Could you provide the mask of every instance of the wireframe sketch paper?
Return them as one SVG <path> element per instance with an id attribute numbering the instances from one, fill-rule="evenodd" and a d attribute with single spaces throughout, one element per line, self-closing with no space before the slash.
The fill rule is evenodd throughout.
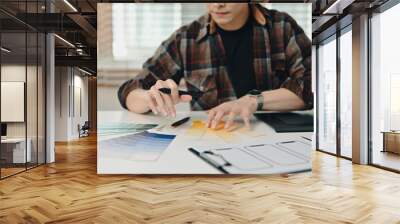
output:
<path id="1" fill-rule="evenodd" d="M 228 146 L 214 147 L 216 146 L 195 148 L 194 150 L 198 153 L 197 155 L 211 166 L 220 170 L 226 173 L 235 174 L 245 174 L 249 173 L 256 174 L 289 173 L 307 171 L 311 170 L 311 165 L 310 144 L 305 142 L 288 140 L 290 141 L 272 142 L 250 145 Z"/>

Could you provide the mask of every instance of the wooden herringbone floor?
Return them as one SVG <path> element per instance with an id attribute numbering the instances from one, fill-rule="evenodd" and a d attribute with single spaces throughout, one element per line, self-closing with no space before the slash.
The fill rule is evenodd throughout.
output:
<path id="1" fill-rule="evenodd" d="M 113 176 L 97 176 L 96 171 L 96 139 L 92 137 L 80 141 L 57 145 L 56 163 L 40 167 L 7 179 L 0 181 L 0 223 L 178 223 L 356 223 L 400 223 L 400 175 L 367 166 L 352 165 L 349 161 L 337 158 L 321 153 L 314 153 L 313 172 L 284 176 L 132 176 L 125 175 Z"/>

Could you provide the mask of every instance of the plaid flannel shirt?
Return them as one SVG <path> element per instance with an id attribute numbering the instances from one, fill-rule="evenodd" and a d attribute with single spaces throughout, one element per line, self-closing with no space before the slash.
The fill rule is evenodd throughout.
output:
<path id="1" fill-rule="evenodd" d="M 187 25 L 182 27 L 173 33 L 167 40 L 163 41 L 160 47 L 156 50 L 155 54 L 144 63 L 142 71 L 138 75 L 122 84 L 118 92 L 118 97 L 122 106 L 126 108 L 126 100 L 128 93 L 137 88 L 149 89 L 159 79 L 163 80 L 172 79 L 177 83 L 183 78 L 186 83 L 188 90 L 200 91 L 205 92 L 200 98 L 191 102 L 191 110 L 207 110 L 224 102 L 236 99 L 235 93 L 227 72 L 227 61 L 222 40 L 216 29 L 216 24 L 208 14 Z M 258 4 L 251 4 L 251 10 L 253 18 L 253 66 L 257 89 L 262 91 L 283 88 L 290 90 L 303 100 L 308 110 L 313 107 L 313 97 L 311 89 L 311 42 L 302 29 L 291 16 L 285 13 L 267 9 Z M 250 74 L 243 74 L 244 79 Z"/>

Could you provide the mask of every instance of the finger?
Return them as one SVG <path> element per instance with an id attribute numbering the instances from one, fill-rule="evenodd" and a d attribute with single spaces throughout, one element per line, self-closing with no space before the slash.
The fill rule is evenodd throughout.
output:
<path id="1" fill-rule="evenodd" d="M 152 112 L 157 115 L 158 113 L 157 109 L 156 108 L 156 104 L 155 100 L 150 92 L 148 92 L 149 98 L 148 105 Z"/>
<path id="2" fill-rule="evenodd" d="M 179 103 L 180 97 L 179 98 L 178 87 L 177 85 L 173 80 L 169 79 L 165 81 L 167 82 L 166 83 L 171 90 L 171 96 L 173 104 L 175 104 Z"/>
<path id="3" fill-rule="evenodd" d="M 227 120 L 224 127 L 225 129 L 229 129 L 232 125 L 236 116 L 236 113 L 232 111 L 231 111 L 228 116 Z"/>
<path id="4" fill-rule="evenodd" d="M 165 103 L 166 108 L 169 116 L 175 116 L 175 108 L 172 97 L 168 94 L 162 94 L 163 99 Z"/>
<path id="5" fill-rule="evenodd" d="M 163 88 L 168 87 L 165 81 L 161 80 L 157 80 L 157 81 L 155 85 L 156 88 L 158 92 L 161 99 L 162 99 L 163 103 L 164 104 L 158 106 L 161 107 L 161 111 L 162 111 L 164 116 L 168 116 L 169 113 L 168 106 L 165 101 L 163 95 L 163 93 L 158 90 L 161 88 Z"/>
<path id="6" fill-rule="evenodd" d="M 243 118 L 245 125 L 246 128 L 249 129 L 251 128 L 250 122 L 250 118 L 248 117 L 243 117 Z"/>
<path id="7" fill-rule="evenodd" d="M 206 126 L 208 128 L 212 127 L 211 126 L 211 122 L 214 118 L 215 114 L 216 116 L 216 110 L 214 109 L 212 109 L 208 111 L 208 116 Z"/>
<path id="8" fill-rule="evenodd" d="M 152 99 L 152 101 L 154 104 L 155 109 L 155 113 L 158 114 L 162 112 L 158 109 L 158 103 L 157 103 L 155 94 L 157 94 L 156 90 L 157 91 L 155 88 L 151 87 L 148 91 L 149 94 L 151 99 Z"/>
<path id="9" fill-rule="evenodd" d="M 216 114 L 213 120 L 212 119 L 212 124 L 211 128 L 214 129 L 216 128 L 220 121 L 223 117 L 225 113 L 223 112 L 225 111 L 219 110 Z"/>
<path id="10" fill-rule="evenodd" d="M 180 97 L 180 101 L 183 102 L 190 102 L 192 100 L 192 96 L 188 95 L 181 95 Z"/>
<path id="11" fill-rule="evenodd" d="M 154 87 L 151 87 L 150 91 L 157 104 L 156 107 L 158 111 L 159 112 L 164 114 L 165 117 L 166 113 L 166 110 L 164 108 L 164 102 L 160 92 L 158 91 L 157 87 L 153 86 Z"/>
<path id="12" fill-rule="evenodd" d="M 251 113 L 248 111 L 243 111 L 241 114 L 241 116 L 245 124 L 245 127 L 249 129 L 250 129 L 250 117 Z"/>

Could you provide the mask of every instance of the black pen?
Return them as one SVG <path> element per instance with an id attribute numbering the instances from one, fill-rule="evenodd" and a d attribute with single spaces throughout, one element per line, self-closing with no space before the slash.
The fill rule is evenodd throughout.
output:
<path id="1" fill-rule="evenodd" d="M 225 174 L 229 174 L 229 172 L 224 169 L 223 166 L 220 165 L 213 162 L 201 155 L 201 153 L 196 150 L 192 148 L 188 148 L 188 150 L 194 154 L 199 157 L 204 161 L 207 162 L 207 163 L 220 171 Z"/>
<path id="2" fill-rule="evenodd" d="M 171 124 L 172 127 L 176 127 L 187 122 L 190 118 L 191 117 L 186 117 L 182 119 L 175 122 Z"/>
<path id="3" fill-rule="evenodd" d="M 294 143 L 296 141 L 286 141 L 284 142 L 280 142 L 281 144 Z"/>
<path id="4" fill-rule="evenodd" d="M 202 92 L 196 91 L 190 91 L 178 90 L 178 92 L 179 96 L 184 95 L 189 95 L 196 99 L 202 96 L 203 94 Z M 161 92 L 165 94 L 171 94 L 171 89 L 169 88 L 159 88 L 161 89 L 157 89 Z"/>

